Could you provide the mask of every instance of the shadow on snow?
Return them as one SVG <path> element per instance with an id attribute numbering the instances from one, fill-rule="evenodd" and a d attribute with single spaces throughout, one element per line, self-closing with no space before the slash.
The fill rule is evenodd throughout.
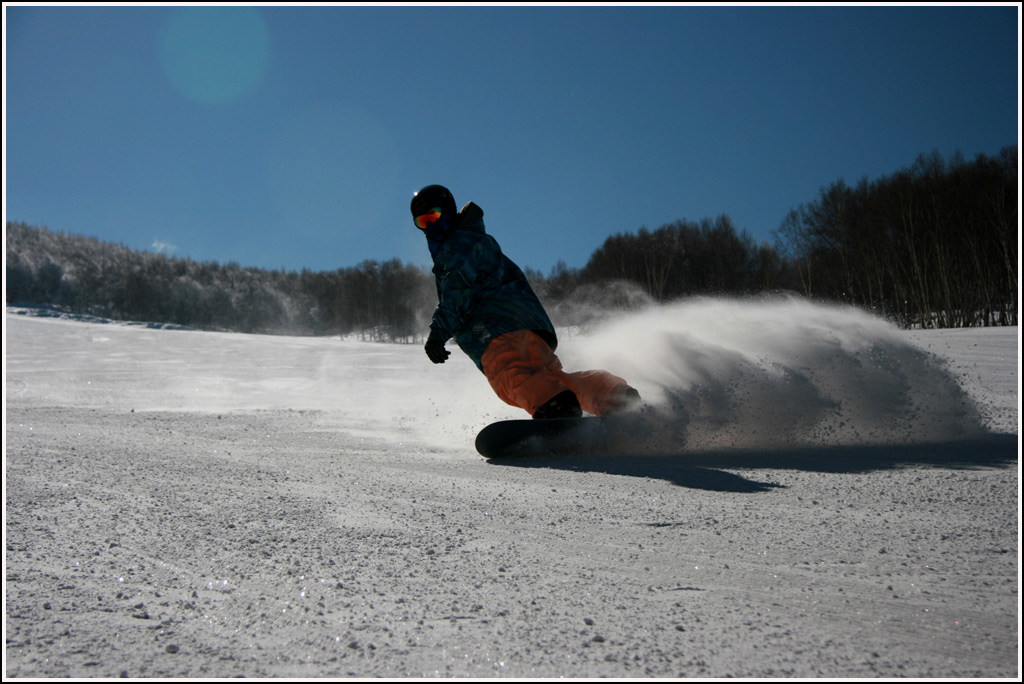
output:
<path id="1" fill-rule="evenodd" d="M 788 470 L 840 474 L 850 474 L 910 467 L 931 467 L 953 469 L 1006 468 L 1018 462 L 1018 436 L 1011 434 L 990 434 L 975 438 L 937 443 L 871 445 L 774 447 L 766 449 L 698 449 L 686 452 L 668 453 L 627 453 L 620 450 L 610 453 L 528 455 L 511 458 L 488 460 L 491 464 L 508 467 L 557 469 L 578 472 L 592 472 L 633 477 L 660 479 L 687 488 L 736 493 L 759 493 L 786 486 L 774 483 L 757 481 L 731 471 L 758 470 Z"/>

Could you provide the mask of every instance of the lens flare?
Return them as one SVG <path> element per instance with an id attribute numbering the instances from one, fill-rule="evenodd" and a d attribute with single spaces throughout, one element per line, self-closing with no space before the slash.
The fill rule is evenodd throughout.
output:
<path id="1" fill-rule="evenodd" d="M 270 33 L 260 13 L 255 8 L 235 7 L 185 7 L 173 12 L 162 28 L 159 43 L 159 56 L 162 69 L 173 86 L 190 99 L 207 104 L 227 104 L 237 101 L 255 90 L 265 78 L 270 59 Z"/>

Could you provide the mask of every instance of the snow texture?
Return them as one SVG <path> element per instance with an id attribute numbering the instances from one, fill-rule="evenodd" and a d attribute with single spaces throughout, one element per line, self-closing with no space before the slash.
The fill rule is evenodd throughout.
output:
<path id="1" fill-rule="evenodd" d="M 431 365 L 419 347 L 340 340 L 213 333 L 38 315 L 49 312 L 9 308 L 5 317 L 5 675 L 9 677 L 940 677 L 1019 678 L 1019 329 L 904 332 L 862 312 L 783 298 L 750 300 L 697 299 L 625 313 L 584 332 L 563 331 L 559 354 L 568 371 L 601 366 L 630 380 L 648 404 L 633 420 L 643 439 L 595 453 L 487 461 L 473 451 L 475 433 L 491 421 L 526 415 L 499 402 L 471 362 L 456 352 L 444 366 Z"/>

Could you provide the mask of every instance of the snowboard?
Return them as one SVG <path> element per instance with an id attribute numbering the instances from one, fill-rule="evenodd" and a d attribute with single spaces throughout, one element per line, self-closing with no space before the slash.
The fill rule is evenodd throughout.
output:
<path id="1" fill-rule="evenodd" d="M 493 423 L 483 428 L 476 437 L 475 445 L 478 452 L 486 458 L 502 458 L 535 455 L 584 452 L 600 447 L 608 435 L 605 419 L 589 416 L 579 418 L 533 419 L 506 420 Z"/>

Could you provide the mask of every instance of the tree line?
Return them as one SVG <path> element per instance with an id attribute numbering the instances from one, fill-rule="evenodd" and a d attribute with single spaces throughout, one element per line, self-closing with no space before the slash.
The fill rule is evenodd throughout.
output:
<path id="1" fill-rule="evenodd" d="M 635 233 L 621 233 L 611 236 L 595 251 L 582 269 L 571 269 L 560 261 L 547 279 L 536 275 L 552 298 L 562 300 L 578 287 L 613 281 L 627 281 L 639 287 L 655 301 L 664 302 L 686 296 L 711 294 L 728 295 L 749 294 L 780 289 L 790 284 L 786 265 L 772 244 L 756 242 L 747 231 L 738 232 L 729 216 L 723 215 L 717 218 L 698 221 L 680 220 L 652 231 L 642 227 Z"/>
<path id="2" fill-rule="evenodd" d="M 979 155 L 971 162 L 958 155 L 947 161 L 936 153 L 920 156 L 912 166 L 873 181 L 863 180 L 853 187 L 840 180 L 821 190 L 818 199 L 790 211 L 777 232 L 776 240 L 787 260 L 796 270 L 802 291 L 808 296 L 833 299 L 864 307 L 907 326 L 936 327 L 966 327 L 982 325 L 1018 325 L 1018 255 L 1019 233 L 1018 196 L 1018 150 L 1005 147 L 997 157 Z"/>
<path id="3" fill-rule="evenodd" d="M 873 181 L 863 179 L 853 188 L 841 180 L 821 189 L 818 198 L 789 212 L 775 232 L 774 244 L 758 243 L 746 232 L 738 232 L 727 215 L 700 221 L 678 221 L 653 231 L 647 229 L 610 236 L 581 269 L 570 269 L 561 262 L 543 284 L 550 298 L 561 303 L 582 287 L 607 293 L 596 284 L 616 280 L 632 283 L 658 302 L 696 295 L 745 295 L 783 290 L 799 292 L 806 297 L 863 307 L 904 327 L 963 327 L 1018 324 L 1018 149 L 1012 146 L 994 157 L 979 155 L 971 162 L 959 154 L 947 161 L 937 153 L 920 156 L 911 166 Z"/>
<path id="4" fill-rule="evenodd" d="M 562 260 L 546 275 L 527 267 L 526 274 L 559 325 L 582 325 L 611 311 L 696 295 L 747 295 L 784 290 L 865 307 L 904 326 L 955 327 L 1017 323 L 1017 150 L 1007 147 L 996 157 L 979 156 L 970 163 L 958 155 L 948 162 L 935 154 L 920 157 L 911 167 L 871 182 L 865 179 L 852 188 L 841 180 L 821 189 L 818 198 L 789 212 L 776 232 L 774 244 L 757 242 L 745 231 L 738 231 L 727 215 L 695 221 L 681 220 L 658 228 L 611 235 L 581 268 L 570 268 Z M 48 304 L 78 313 L 117 319 L 161 322 L 208 330 L 309 335 L 358 335 L 367 340 L 401 342 L 422 340 L 437 298 L 432 273 L 397 259 L 383 262 L 367 260 L 354 267 L 325 272 L 270 270 L 176 258 L 15 222 L 6 223 L 7 301 L 16 304 Z"/>
<path id="5" fill-rule="evenodd" d="M 8 303 L 49 304 L 72 312 L 116 319 L 169 323 L 204 330 L 307 335 L 358 335 L 372 341 L 411 341 L 421 335 L 436 299 L 432 275 L 396 259 L 384 262 L 367 260 L 357 266 L 326 272 L 272 270 L 242 267 L 236 263 L 201 262 L 141 251 L 87 237 L 55 232 L 21 223 L 6 223 L 7 266 L 6 284 Z"/>

